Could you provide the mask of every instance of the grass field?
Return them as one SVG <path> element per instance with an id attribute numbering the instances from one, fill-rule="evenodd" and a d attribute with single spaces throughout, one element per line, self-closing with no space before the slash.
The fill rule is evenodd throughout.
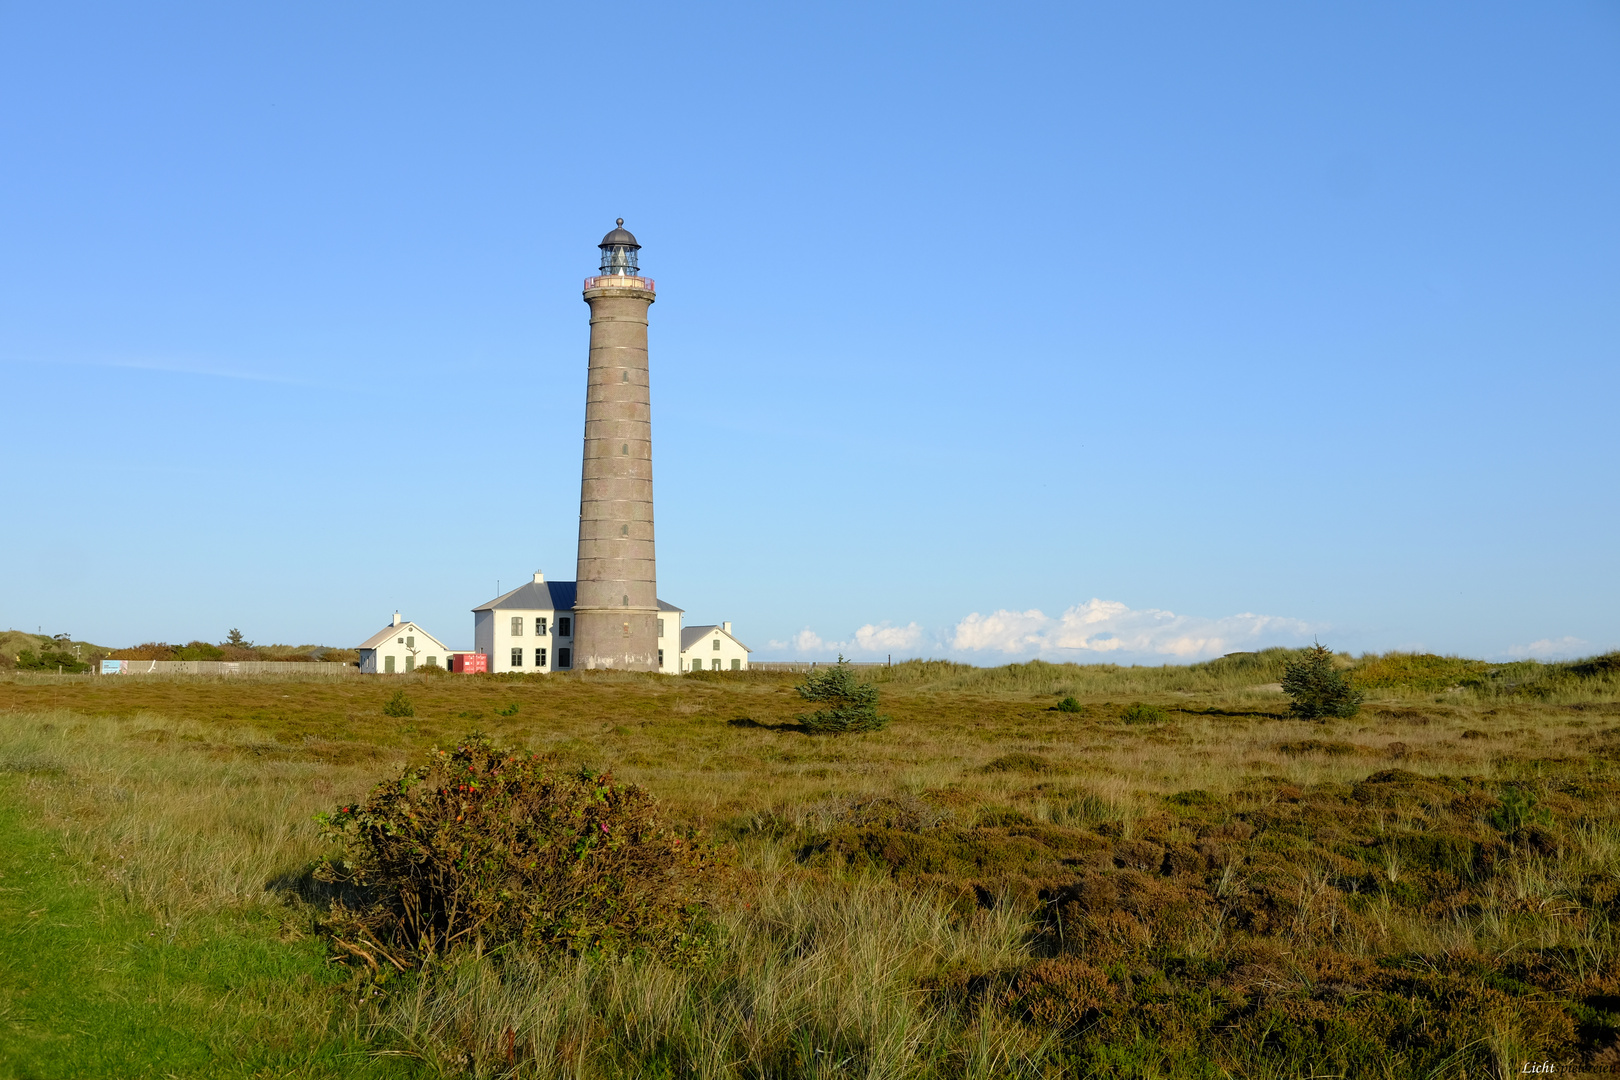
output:
<path id="1" fill-rule="evenodd" d="M 0 1003 L 0 1070 L 50 1076 L 51 1040 L 104 1045 L 160 1075 L 214 1075 L 202 1058 L 233 1054 L 240 1075 L 786 1076 L 1508 1076 L 1528 1062 L 1557 1062 L 1559 1074 L 1601 1073 L 1620 1058 L 1620 957 L 1613 920 L 1620 882 L 1620 664 L 1508 665 L 1397 655 L 1362 658 L 1351 671 L 1369 698 L 1359 717 L 1322 724 L 1288 719 L 1276 685 L 1284 655 L 1266 652 L 1177 669 L 915 663 L 870 671 L 895 722 L 882 732 L 828 739 L 802 733 L 793 675 L 413 677 L 316 681 L 14 677 L 0 682 L 0 827 L 10 850 L 1 897 L 12 932 L 0 962 L 32 973 Z M 706 962 L 672 969 L 646 959 L 460 956 L 394 977 L 332 963 L 315 928 L 321 898 L 306 872 L 323 852 L 311 815 L 356 799 L 418 752 L 476 730 L 647 786 L 676 821 L 701 827 L 733 851 L 734 875 L 712 914 L 715 947 Z M 161 968 L 174 993 L 152 993 L 151 957 L 121 949 L 144 933 L 174 944 Z M 71 913 L 51 926 L 26 922 L 39 894 Z M 382 703 L 403 686 L 417 715 L 385 718 Z M 1163 710 L 1164 723 L 1127 723 L 1138 701 Z"/>

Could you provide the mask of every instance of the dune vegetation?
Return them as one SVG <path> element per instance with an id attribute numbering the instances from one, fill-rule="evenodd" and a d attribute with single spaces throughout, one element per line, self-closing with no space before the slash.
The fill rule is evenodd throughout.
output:
<path id="1" fill-rule="evenodd" d="M 1189 666 L 1133 668 L 1036 663 L 989 668 L 920 660 L 859 673 L 879 690 L 886 728 L 836 736 L 806 730 L 797 674 L 453 676 L 438 672 L 379 679 L 57 677 L 9 671 L 0 683 L 0 844 L 29 854 L 0 862 L 0 907 L 15 930 L 0 942 L 0 1075 L 85 1075 L 72 1061 L 124 1062 L 120 1075 L 319 1075 L 833 1077 L 1492 1077 L 1551 1061 L 1563 1076 L 1620 1069 L 1620 655 L 1556 665 L 1394 654 L 1337 660 L 1364 702 L 1353 717 L 1293 718 L 1279 684 L 1293 651 L 1271 650 Z M 702 946 L 669 950 L 509 943 L 384 956 L 334 932 L 361 899 L 317 870 L 340 851 L 315 818 L 368 800 L 377 784 L 474 732 L 651 795 L 662 819 L 720 852 L 723 876 L 687 929 Z M 410 714 L 384 715 L 401 690 Z"/>

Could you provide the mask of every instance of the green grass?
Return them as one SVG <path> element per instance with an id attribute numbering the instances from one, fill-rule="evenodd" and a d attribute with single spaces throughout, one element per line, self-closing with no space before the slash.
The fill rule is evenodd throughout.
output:
<path id="1" fill-rule="evenodd" d="M 332 1018 L 346 1012 L 339 999 L 346 972 L 329 967 L 319 941 L 281 942 L 273 919 L 220 915 L 166 920 L 124 900 L 88 877 L 53 834 L 28 825 L 19 806 L 22 779 L 0 781 L 0 1078 L 167 1077 L 376 1077 L 409 1075 L 410 1059 L 373 1057 L 355 1034 L 328 1029 Z"/>

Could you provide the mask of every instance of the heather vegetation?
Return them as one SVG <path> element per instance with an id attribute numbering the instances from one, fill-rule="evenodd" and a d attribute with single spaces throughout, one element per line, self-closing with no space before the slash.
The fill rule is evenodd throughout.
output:
<path id="1" fill-rule="evenodd" d="M 472 1076 L 728 1076 L 1489 1077 L 1552 1061 L 1562 1076 L 1607 1070 L 1620 1060 L 1620 658 L 1503 664 L 1404 654 L 1313 661 L 1363 700 L 1354 715 L 1299 716 L 1282 682 L 1309 650 L 1273 650 L 1161 669 L 1031 663 L 990 669 L 927 661 L 861 671 L 892 720 L 885 729 L 829 740 L 803 730 L 802 677 L 758 672 L 704 676 L 402 676 L 392 680 L 90 679 L 12 673 L 0 682 L 0 827 L 49 852 L 98 916 L 55 921 L 127 935 L 135 921 L 180 943 L 258 942 L 249 970 L 217 975 L 201 958 L 164 968 L 170 1011 L 98 1036 L 106 1047 L 169 1023 L 217 1033 L 272 1073 L 296 1058 L 317 1076 L 344 1054 L 360 1069 Z M 0 1008 L 0 1071 L 34 1075 L 49 1047 L 7 1034 L 48 1030 L 63 1002 L 23 979 Z M 28 942 L 72 965 L 71 931 L 41 922 Z M 385 717 L 383 705 L 404 690 L 414 714 Z M 166 1073 L 204 1076 L 175 1050 Z"/>
<path id="2" fill-rule="evenodd" d="M 312 645 L 273 645 L 259 646 L 241 639 L 238 631 L 231 631 L 239 640 L 235 642 L 228 640 L 217 644 L 196 640 L 181 645 L 153 642 L 107 651 L 106 656 L 110 659 L 180 661 L 188 660 L 207 661 L 309 662 L 314 661 L 352 663 L 358 662 L 358 650 Z"/>
<path id="3" fill-rule="evenodd" d="M 74 674 L 89 671 L 103 659 L 176 661 L 181 660 L 222 661 L 320 661 L 352 664 L 358 662 L 358 650 L 312 645 L 256 645 L 234 629 L 218 644 L 195 640 L 179 645 L 151 642 L 124 648 L 113 648 L 73 639 L 70 634 L 27 633 L 14 630 L 0 631 L 0 671 L 13 670 Z"/>

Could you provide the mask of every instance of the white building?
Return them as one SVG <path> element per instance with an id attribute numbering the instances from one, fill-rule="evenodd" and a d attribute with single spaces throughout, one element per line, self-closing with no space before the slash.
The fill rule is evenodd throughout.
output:
<path id="1" fill-rule="evenodd" d="M 706 670 L 718 671 L 727 670 L 735 671 L 748 669 L 748 656 L 751 650 L 732 636 L 732 623 L 728 621 L 718 625 L 696 626 L 685 628 L 681 633 L 681 648 L 679 656 L 679 669 L 683 672 Z"/>
<path id="2" fill-rule="evenodd" d="M 489 672 L 549 672 L 573 668 L 573 609 L 575 601 L 575 582 L 546 582 L 542 574 L 536 571 L 533 580 L 474 609 L 474 650 L 487 655 Z M 659 671 L 673 674 L 680 670 L 677 645 L 682 639 L 682 610 L 659 599 L 660 616 L 657 621 Z"/>
<path id="3" fill-rule="evenodd" d="M 439 641 L 416 624 L 402 620 L 399 613 L 395 612 L 391 624 L 369 638 L 359 646 L 360 672 L 371 674 L 389 674 L 410 672 L 419 666 L 437 666 L 448 669 L 450 650 Z"/>

